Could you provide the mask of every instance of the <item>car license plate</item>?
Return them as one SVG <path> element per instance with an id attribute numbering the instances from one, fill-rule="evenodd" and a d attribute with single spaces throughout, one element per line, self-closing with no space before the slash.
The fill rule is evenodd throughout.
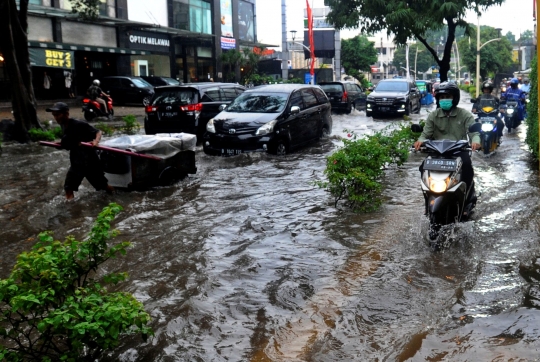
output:
<path id="1" fill-rule="evenodd" d="M 388 107 L 379 107 L 379 110 L 382 111 L 389 111 L 390 108 Z"/>
<path id="2" fill-rule="evenodd" d="M 178 112 L 165 112 L 161 115 L 164 117 L 168 117 L 169 118 L 178 116 Z"/>
<path id="3" fill-rule="evenodd" d="M 241 154 L 242 152 L 241 150 L 233 149 L 223 149 L 221 150 L 222 155 L 230 156 L 237 155 Z"/>
<path id="4" fill-rule="evenodd" d="M 424 163 L 424 169 L 428 170 L 437 171 L 452 171 L 456 170 L 457 166 L 457 163 L 455 159 L 426 159 Z"/>

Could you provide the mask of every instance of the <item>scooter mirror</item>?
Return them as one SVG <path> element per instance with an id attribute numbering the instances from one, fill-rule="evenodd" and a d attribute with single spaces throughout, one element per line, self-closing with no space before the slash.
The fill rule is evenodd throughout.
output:
<path id="1" fill-rule="evenodd" d="M 478 122 L 477 122 L 473 124 L 469 127 L 469 132 L 473 133 L 474 132 L 480 132 L 482 128 L 482 124 Z"/>
<path id="2" fill-rule="evenodd" d="M 423 126 L 422 126 L 418 124 L 412 124 L 411 127 L 412 132 L 419 133 L 421 133 L 423 130 Z"/>

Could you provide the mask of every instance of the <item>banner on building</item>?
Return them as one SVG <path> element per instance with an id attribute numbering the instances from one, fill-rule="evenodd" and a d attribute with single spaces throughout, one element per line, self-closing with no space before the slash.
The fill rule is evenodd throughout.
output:
<path id="1" fill-rule="evenodd" d="M 33 48 L 29 48 L 30 62 L 31 66 L 46 67 L 61 69 L 74 69 L 74 52 L 72 51 L 61 50 L 45 49 Z"/>
<path id="2" fill-rule="evenodd" d="M 254 42 L 255 41 L 254 30 L 254 10 L 253 4 L 245 1 L 239 1 L 239 11 L 238 15 L 239 19 L 239 40 Z"/>
<path id="3" fill-rule="evenodd" d="M 236 39 L 232 38 L 221 37 L 221 48 L 224 49 L 235 49 L 236 47 Z"/>
<path id="4" fill-rule="evenodd" d="M 221 18 L 221 35 L 227 37 L 234 37 L 233 33 L 232 12 L 232 0 L 220 0 Z"/>

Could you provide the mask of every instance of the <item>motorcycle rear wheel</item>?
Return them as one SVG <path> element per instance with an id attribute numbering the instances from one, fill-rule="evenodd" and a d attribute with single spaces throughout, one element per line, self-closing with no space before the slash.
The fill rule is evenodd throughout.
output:
<path id="1" fill-rule="evenodd" d="M 97 116 L 95 112 L 92 112 L 88 110 L 84 112 L 84 117 L 87 122 L 90 122 L 94 120 Z"/>

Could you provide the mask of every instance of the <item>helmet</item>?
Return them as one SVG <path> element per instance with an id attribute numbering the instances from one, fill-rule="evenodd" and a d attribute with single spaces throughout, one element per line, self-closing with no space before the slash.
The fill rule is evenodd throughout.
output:
<path id="1" fill-rule="evenodd" d="M 439 86 L 435 91 L 435 97 L 437 101 L 437 106 L 439 102 L 439 98 L 440 94 L 449 94 L 453 96 L 453 100 L 452 102 L 453 106 L 457 106 L 460 100 L 460 91 L 458 87 L 455 83 L 447 82 L 442 82 Z"/>
<path id="2" fill-rule="evenodd" d="M 491 94 L 492 90 L 493 92 L 494 87 L 492 83 L 488 81 L 484 83 L 483 83 L 482 87 L 482 91 L 484 88 L 488 88 Z"/>
<path id="3" fill-rule="evenodd" d="M 516 78 L 512 78 L 510 81 L 511 86 L 513 84 L 519 84 L 519 80 Z"/>
<path id="4" fill-rule="evenodd" d="M 100 85 L 100 81 L 96 79 L 93 81 L 93 85 L 99 86 Z"/>

